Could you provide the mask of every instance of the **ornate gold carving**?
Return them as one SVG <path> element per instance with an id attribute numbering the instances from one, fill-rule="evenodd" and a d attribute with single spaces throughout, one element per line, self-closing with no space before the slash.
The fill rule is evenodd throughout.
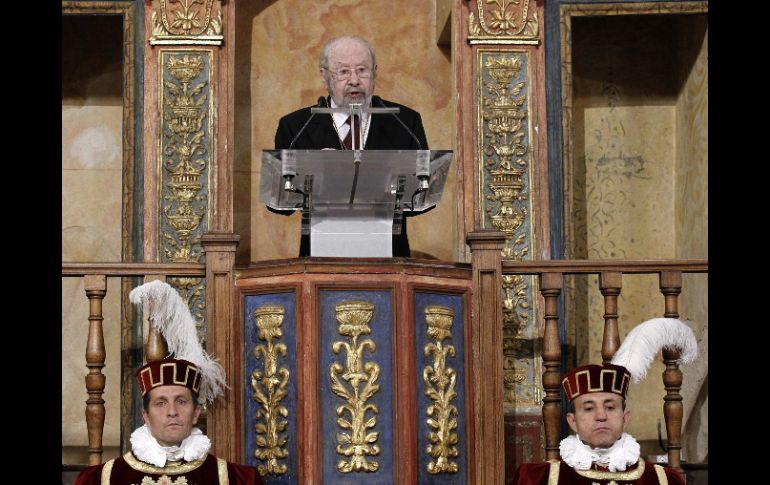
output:
<path id="1" fill-rule="evenodd" d="M 505 233 L 507 242 L 502 254 L 505 259 L 522 260 L 529 251 L 527 246 L 515 249 L 524 242 L 526 235 L 521 233 L 514 241 L 513 235 L 522 225 L 528 213 L 526 206 L 519 208 L 513 206 L 514 201 L 524 201 L 528 198 L 521 193 L 524 186 L 522 178 L 526 173 L 528 147 L 524 143 L 527 112 L 525 104 L 526 96 L 520 95 L 526 84 L 525 80 L 510 85 L 521 69 L 521 57 L 517 56 L 488 57 L 484 66 L 494 82 L 487 82 L 485 86 L 491 95 L 483 98 L 483 118 L 486 122 L 487 132 L 483 134 L 489 141 L 484 147 L 484 154 L 488 157 L 483 164 L 493 177 L 489 187 L 494 194 L 487 199 L 497 201 L 501 204 L 495 214 L 492 207 L 487 208 L 493 227 Z"/>
<path id="2" fill-rule="evenodd" d="M 282 342 L 273 343 L 273 340 L 281 339 L 282 335 L 281 327 L 286 310 L 280 305 L 266 305 L 255 310 L 254 316 L 260 339 L 266 341 L 266 345 L 256 345 L 253 350 L 254 356 L 259 360 L 261 355 L 264 359 L 263 370 L 255 369 L 251 375 L 252 399 L 261 405 L 255 416 L 256 446 L 254 453 L 256 458 L 267 462 L 267 464 L 258 466 L 261 475 L 271 474 L 276 475 L 287 473 L 287 465 L 278 461 L 288 456 L 286 445 L 288 438 L 286 434 L 288 409 L 280 403 L 286 397 L 290 373 L 286 367 L 279 367 L 278 360 L 280 355 L 287 356 L 287 346 Z"/>
<path id="3" fill-rule="evenodd" d="M 426 306 L 425 313 L 428 335 L 435 340 L 424 347 L 424 354 L 428 356 L 433 355 L 433 365 L 425 367 L 423 371 L 423 378 L 426 388 L 425 394 L 433 401 L 427 408 L 426 412 L 428 416 L 427 425 L 430 430 L 428 437 L 430 443 L 427 448 L 427 453 L 436 461 L 430 461 L 427 466 L 428 472 L 432 474 L 445 473 L 457 473 L 458 463 L 448 460 L 459 455 L 457 448 L 458 434 L 452 431 L 458 427 L 457 418 L 458 412 L 457 407 L 451 402 L 457 398 L 456 386 L 456 371 L 446 365 L 447 356 L 455 357 L 454 345 L 443 345 L 442 341 L 450 337 L 454 314 L 453 309 L 442 306 Z"/>
<path id="4" fill-rule="evenodd" d="M 473 11 L 469 12 L 469 39 L 472 44 L 481 43 L 508 44 L 537 44 L 539 40 L 539 23 L 534 2 L 530 0 L 476 0 L 478 15 L 478 22 Z M 529 7 L 531 2 L 533 8 Z"/>
<path id="5" fill-rule="evenodd" d="M 343 348 L 346 353 L 344 366 L 337 362 L 333 363 L 329 369 L 333 392 L 344 399 L 345 403 L 336 408 L 337 424 L 346 431 L 337 434 L 337 453 L 347 457 L 351 457 L 350 461 L 338 460 L 337 469 L 345 474 L 354 471 L 373 472 L 379 470 L 379 463 L 375 461 L 367 461 L 366 456 L 377 456 L 380 452 L 380 448 L 376 443 L 379 433 L 366 431 L 376 426 L 377 405 L 366 402 L 380 389 L 376 382 L 380 373 L 380 367 L 374 362 L 364 362 L 363 351 L 367 349 L 374 354 L 377 345 L 370 339 L 358 341 L 359 336 L 371 334 L 370 322 L 374 312 L 374 305 L 364 301 L 348 301 L 337 304 L 335 308 L 339 334 L 350 337 L 350 342 L 340 341 L 333 342 L 332 349 L 338 355 Z M 367 418 L 368 410 L 375 415 Z M 346 412 L 349 418 L 343 418 Z"/>
<path id="6" fill-rule="evenodd" d="M 203 156 L 207 151 L 209 126 L 203 124 L 210 111 L 207 87 L 209 83 L 206 79 L 193 83 L 204 71 L 204 59 L 202 55 L 186 53 L 182 55 L 169 55 L 164 65 L 163 89 L 162 108 L 162 125 L 163 134 L 161 156 L 165 157 L 163 164 L 168 172 L 167 194 L 163 197 L 168 203 L 163 206 L 163 213 L 175 234 L 163 231 L 164 242 L 162 247 L 166 260 L 174 262 L 197 262 L 202 255 L 198 237 L 191 239 L 191 235 L 198 229 L 207 211 L 206 199 L 199 195 L 203 188 L 203 177 L 207 167 L 207 159 Z"/>
<path id="7" fill-rule="evenodd" d="M 212 45 L 221 45 L 223 39 L 222 32 L 222 17 L 221 0 L 169 0 L 154 0 L 152 16 L 153 30 L 150 40 L 151 45 L 175 44 Z M 215 3 L 217 7 L 217 14 L 212 14 Z"/>
<path id="8" fill-rule="evenodd" d="M 205 282 L 203 278 L 187 277 L 171 277 L 167 279 L 167 283 L 177 289 L 184 300 L 188 305 L 195 320 L 196 331 L 198 332 L 198 337 L 200 341 L 205 341 L 206 332 L 204 327 L 205 315 Z"/>
<path id="9" fill-rule="evenodd" d="M 528 57 L 525 52 L 501 51 L 479 51 L 479 92 L 480 96 L 479 117 L 479 132 L 480 160 L 487 175 L 483 176 L 479 194 L 485 216 L 484 221 L 507 236 L 502 253 L 503 259 L 520 261 L 530 259 L 531 229 L 529 190 L 531 186 L 528 109 Z M 532 298 L 533 277 L 517 275 L 504 275 L 502 284 L 503 300 L 503 338 L 504 366 L 503 379 L 505 404 L 512 406 L 537 405 L 535 388 L 529 389 L 530 384 L 535 385 L 534 354 L 532 346 L 533 316 L 530 310 Z"/>

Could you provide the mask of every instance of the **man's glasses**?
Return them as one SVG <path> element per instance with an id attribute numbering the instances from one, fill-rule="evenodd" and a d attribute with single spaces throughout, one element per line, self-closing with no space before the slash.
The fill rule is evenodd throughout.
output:
<path id="1" fill-rule="evenodd" d="M 346 68 L 342 68 L 335 70 L 325 69 L 331 73 L 334 78 L 339 81 L 345 81 L 349 80 L 354 72 L 359 79 L 363 79 L 370 78 L 372 74 L 372 70 L 367 67 L 358 67 L 354 69 Z"/>

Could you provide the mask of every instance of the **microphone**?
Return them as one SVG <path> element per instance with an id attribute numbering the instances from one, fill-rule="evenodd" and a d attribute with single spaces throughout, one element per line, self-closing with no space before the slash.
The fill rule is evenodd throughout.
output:
<path id="1" fill-rule="evenodd" d="M 312 112 L 310 116 L 305 123 L 297 133 L 289 145 L 289 149 L 292 149 L 294 144 L 302 133 L 306 128 L 314 116 L 316 114 Z M 326 104 L 326 99 L 324 96 L 320 96 L 317 101 L 316 107 L 324 107 Z"/>
<path id="2" fill-rule="evenodd" d="M 416 175 L 419 181 L 418 188 L 414 195 L 417 193 L 426 191 L 429 187 L 428 181 L 430 174 L 430 163 L 428 150 L 422 150 L 420 142 L 418 138 L 413 132 L 400 118 L 396 113 L 391 113 L 399 123 L 410 135 L 416 142 L 418 147 L 418 151 L 416 163 Z M 387 107 L 379 96 L 372 96 L 372 103 L 378 102 L 382 108 L 386 108 Z M 412 204 L 414 207 L 414 196 Z"/>
<path id="3" fill-rule="evenodd" d="M 422 150 L 420 141 L 410 128 L 404 123 L 396 113 L 391 113 L 394 117 L 399 123 L 409 134 L 413 138 L 417 144 L 418 150 Z M 377 103 L 383 108 L 387 108 L 387 107 L 381 97 L 374 95 L 376 96 L 372 96 L 372 104 Z"/>

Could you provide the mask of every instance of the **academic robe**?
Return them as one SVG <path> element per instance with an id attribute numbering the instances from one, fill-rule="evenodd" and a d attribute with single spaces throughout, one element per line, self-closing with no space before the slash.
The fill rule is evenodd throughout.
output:
<path id="1" fill-rule="evenodd" d="M 204 459 L 182 464 L 168 464 L 162 469 L 141 461 L 134 457 L 132 453 L 128 452 L 122 456 L 100 465 L 91 466 L 84 469 L 75 480 L 74 485 L 263 485 L 261 476 L 256 468 L 231 463 L 210 454 Z"/>
<path id="2" fill-rule="evenodd" d="M 621 485 L 628 484 L 651 485 L 685 485 L 684 479 L 673 469 L 654 464 L 640 458 L 638 463 L 621 472 L 611 472 L 603 470 L 576 470 L 562 461 L 551 460 L 547 462 L 528 464 L 523 464 L 517 469 L 513 481 L 514 485 Z"/>
<path id="3" fill-rule="evenodd" d="M 401 111 L 396 115 L 409 129 L 414 135 L 414 137 L 400 124 L 393 114 L 371 114 L 367 138 L 364 146 L 364 150 L 406 150 L 429 149 L 427 140 L 420 114 L 411 108 L 374 96 L 372 107 L 398 107 Z M 308 120 L 310 120 L 293 145 L 294 149 L 322 149 L 326 148 L 341 149 L 341 142 L 335 128 L 330 114 L 317 114 L 311 119 L 311 107 L 306 107 L 280 118 L 275 137 L 275 150 L 288 149 L 294 139 Z M 394 257 L 410 257 L 410 252 L 407 231 L 407 217 L 414 215 L 410 212 L 405 212 L 402 224 L 402 233 L 393 235 L 392 250 Z M 309 235 L 301 235 L 300 256 L 310 256 L 310 242 Z M 272 212 L 284 215 L 292 215 L 294 211 L 280 211 L 267 208 Z"/>

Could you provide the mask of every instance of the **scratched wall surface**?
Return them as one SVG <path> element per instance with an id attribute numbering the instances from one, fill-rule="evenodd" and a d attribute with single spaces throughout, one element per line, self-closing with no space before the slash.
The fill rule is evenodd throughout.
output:
<path id="1" fill-rule="evenodd" d="M 707 193 L 705 164 L 707 119 L 703 106 L 708 88 L 702 76 L 707 62 L 705 55 L 704 28 L 697 28 L 699 16 L 620 16 L 612 18 L 572 18 L 574 114 L 572 130 L 574 146 L 573 179 L 576 213 L 570 245 L 575 256 L 594 259 L 708 257 L 701 241 L 706 239 L 707 217 L 704 200 Z M 603 298 L 598 289 L 598 277 L 589 277 L 576 285 L 575 296 L 585 313 L 572 317 L 577 364 L 601 362 Z M 636 325 L 663 313 L 663 301 L 655 275 L 624 276 L 619 305 L 619 327 L 621 339 Z M 660 377 L 663 367 L 659 357 L 648 372 L 649 378 L 629 389 L 629 404 L 634 416 L 627 430 L 639 440 L 657 439 L 657 421 L 662 418 L 662 398 L 665 394 Z M 707 307 L 705 282 L 690 284 L 689 306 Z M 682 50 L 671 49 L 671 45 L 688 46 Z"/>
<path id="2" fill-rule="evenodd" d="M 677 258 L 708 258 L 708 194 L 708 41 L 707 20 L 703 18 L 685 25 L 680 35 L 682 48 L 681 78 L 682 87 L 677 106 L 677 136 L 676 215 Z M 708 275 L 686 274 L 683 278 L 683 291 L 680 303 L 680 316 L 690 322 L 697 339 L 701 357 L 686 369 L 682 391 L 684 410 L 683 458 L 690 462 L 701 462 L 708 458 L 708 300 L 704 295 L 708 295 Z M 703 234 L 700 238 L 688 237 L 689 234 Z"/>
<path id="3" fill-rule="evenodd" d="M 237 257 L 254 261 L 277 258 L 295 257 L 298 253 L 300 219 L 298 213 L 286 218 L 266 211 L 258 195 L 262 149 L 273 149 L 275 132 L 280 116 L 312 104 L 326 92 L 318 71 L 319 54 L 326 41 L 340 35 L 359 35 L 370 40 L 376 50 L 378 67 L 376 94 L 411 107 L 421 113 L 430 147 L 434 149 L 454 149 L 454 108 L 452 92 L 452 75 L 449 48 L 437 46 L 435 39 L 435 2 L 431 0 L 397 0 L 386 2 L 373 0 L 310 2 L 299 0 L 284 0 L 272 2 L 256 2 L 252 5 L 237 5 L 235 108 L 236 112 L 235 169 L 235 230 L 243 236 Z M 443 260 L 456 260 L 456 165 L 454 161 L 442 201 L 433 211 L 409 221 L 410 244 L 414 253 L 424 252 Z"/>
<path id="4" fill-rule="evenodd" d="M 122 19 L 116 16 L 64 16 L 62 23 L 62 261 L 72 262 L 101 261 L 121 261 L 122 133 Z M 84 450 L 88 443 L 84 412 L 87 397 L 84 378 L 88 370 L 85 366 L 85 349 L 88 327 L 88 303 L 81 278 L 62 278 L 62 463 L 87 463 Z M 120 279 L 110 279 L 103 309 L 105 317 L 103 325 L 107 350 L 105 399 L 107 408 L 103 442 L 106 447 L 119 446 L 120 396 Z"/>

